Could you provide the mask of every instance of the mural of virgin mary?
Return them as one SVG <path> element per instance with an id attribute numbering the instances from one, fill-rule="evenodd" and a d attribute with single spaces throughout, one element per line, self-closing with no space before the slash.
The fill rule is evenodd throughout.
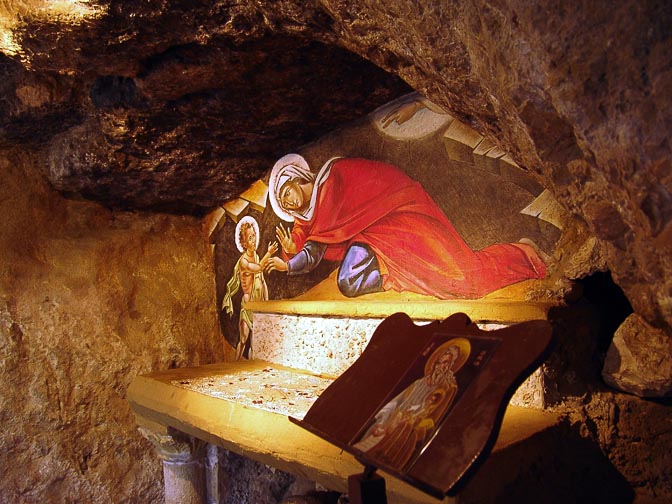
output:
<path id="1" fill-rule="evenodd" d="M 310 272 L 323 259 L 341 262 L 336 279 L 340 292 L 349 297 L 385 290 L 408 291 L 444 299 L 461 298 L 478 298 L 507 285 L 525 280 L 543 278 L 547 267 L 532 246 L 522 243 L 500 243 L 476 251 L 472 250 L 460 236 L 444 213 L 419 183 L 391 164 L 359 158 L 336 158 L 329 160 L 315 175 L 301 155 L 290 154 L 280 159 L 272 169 L 269 182 L 269 199 L 276 216 L 294 224 L 290 232 L 281 225 L 276 228 L 276 235 L 282 248 L 282 257 L 272 257 L 267 266 L 267 271 L 278 270 L 293 275 Z"/>

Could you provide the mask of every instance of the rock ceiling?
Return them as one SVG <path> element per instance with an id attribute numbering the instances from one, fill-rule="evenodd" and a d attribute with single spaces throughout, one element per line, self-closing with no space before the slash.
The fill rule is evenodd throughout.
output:
<path id="1" fill-rule="evenodd" d="M 95 199 L 110 207 L 201 214 L 237 194 L 265 172 L 277 157 L 415 88 L 510 153 L 519 164 L 530 171 L 605 245 L 608 268 L 637 311 L 651 327 L 670 333 L 672 318 L 672 213 L 670 143 L 672 88 L 671 40 L 672 10 L 666 1 L 529 2 L 512 0 L 430 1 L 324 0 L 302 1 L 202 0 L 123 1 L 119 0 L 26 0 L 0 3 L 0 146 L 40 151 L 48 179 L 61 193 Z"/>
<path id="2" fill-rule="evenodd" d="M 241 192 L 287 150 L 310 141 L 410 89 L 402 80 L 345 49 L 309 38 L 302 31 L 273 29 L 265 23 L 263 13 L 251 5 L 227 6 L 214 2 L 209 8 L 185 1 L 153 8 L 145 2 L 122 2 L 95 9 L 72 24 L 37 18 L 17 25 L 20 50 L 12 59 L 3 61 L 4 74 L 2 111 L 3 141 L 26 143 L 45 148 L 49 177 L 55 187 L 65 192 L 81 194 L 114 207 L 201 213 Z"/>

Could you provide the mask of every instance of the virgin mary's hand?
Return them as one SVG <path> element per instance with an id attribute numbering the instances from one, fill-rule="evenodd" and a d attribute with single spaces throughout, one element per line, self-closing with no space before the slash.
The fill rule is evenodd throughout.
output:
<path id="1" fill-rule="evenodd" d="M 297 253 L 297 247 L 292 237 L 290 229 L 285 229 L 281 224 L 276 227 L 276 236 L 283 250 L 286 254 L 293 255 Z"/>

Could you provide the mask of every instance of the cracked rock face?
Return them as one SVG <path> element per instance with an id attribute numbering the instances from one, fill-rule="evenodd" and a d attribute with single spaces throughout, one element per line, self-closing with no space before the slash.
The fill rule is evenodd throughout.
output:
<path id="1" fill-rule="evenodd" d="M 60 65 L 52 59 L 33 61 L 34 72 L 29 73 L 12 62 L 4 61 L 10 78 L 5 82 L 6 112 L 3 116 L 3 143 L 36 144 L 44 153 L 49 181 L 59 190 L 97 200 L 110 207 L 201 214 L 235 195 L 263 174 L 278 156 L 297 145 L 304 144 L 410 89 L 402 81 L 348 51 L 290 35 L 272 34 L 249 40 L 223 36 L 205 46 L 195 41 L 159 49 L 156 54 L 139 55 L 133 50 L 115 55 L 115 68 L 107 68 L 103 57 L 99 52 L 80 62 L 89 70 L 58 69 L 67 77 L 38 67 Z M 71 41 L 73 48 L 89 41 Z M 103 32 L 97 44 L 104 45 Z"/>
<path id="2" fill-rule="evenodd" d="M 672 75 L 669 61 L 671 12 L 664 1 L 613 3 L 605 1 L 543 7 L 525 2 L 395 2 L 391 5 L 370 1 L 275 2 L 217 1 L 196 3 L 176 0 L 159 3 L 104 1 L 56 5 L 44 10 L 44 0 L 29 0 L 0 8 L 0 27 L 4 35 L 0 58 L 0 144 L 40 151 L 48 180 L 62 193 L 94 199 L 110 207 L 200 215 L 236 195 L 265 173 L 278 157 L 414 88 L 496 143 L 539 179 L 571 213 L 583 220 L 608 251 L 608 268 L 646 323 L 669 334 L 672 321 L 672 170 L 669 141 Z"/>
<path id="3" fill-rule="evenodd" d="M 28 153 L 54 188 L 75 201 L 83 197 L 117 209 L 199 216 L 240 193 L 267 171 L 279 156 L 371 111 L 414 88 L 509 153 L 518 164 L 532 173 L 572 215 L 584 221 L 592 236 L 590 250 L 604 250 L 608 269 L 631 303 L 637 324 L 623 324 L 618 335 L 624 342 L 669 350 L 672 336 L 672 172 L 669 132 L 672 128 L 671 8 L 665 0 L 539 3 L 514 0 L 432 0 L 383 2 L 375 0 L 256 1 L 246 0 L 187 1 L 93 0 L 86 2 L 51 2 L 44 0 L 0 2 L 0 149 Z M 633 350 L 627 367 L 643 374 L 648 367 Z M 577 278 L 593 272 L 578 269 Z M 670 394 L 663 386 L 656 394 Z"/>
<path id="4" fill-rule="evenodd" d="M 110 207 L 201 214 L 241 192 L 280 156 L 414 88 L 504 148 L 523 167 L 533 172 L 566 208 L 585 221 L 591 231 L 606 246 L 611 273 L 646 322 L 669 335 L 672 318 L 672 195 L 672 170 L 669 141 L 672 74 L 669 61 L 671 12 L 664 1 L 596 2 L 547 6 L 526 2 L 479 1 L 421 2 L 332 1 L 311 2 L 189 1 L 60 3 L 44 10 L 44 0 L 28 0 L 1 8 L 0 27 L 5 35 L 1 51 L 0 144 L 40 150 L 48 179 L 63 193 L 95 199 Z"/>
<path id="5" fill-rule="evenodd" d="M 232 40 L 224 40 L 205 46 L 194 43 L 168 49 L 143 61 L 141 70 L 133 77 L 98 75 L 83 91 L 87 91 L 86 116 L 82 123 L 54 136 L 50 141 L 48 153 L 49 178 L 59 190 L 73 191 L 115 207 L 136 208 L 199 214 L 225 201 L 260 177 L 282 152 L 307 142 L 408 89 L 401 81 L 346 51 L 296 37 L 275 35 L 235 45 Z M 325 66 L 321 61 L 329 61 L 332 66 Z"/>
<path id="6" fill-rule="evenodd" d="M 615 333 L 613 342 L 606 356 L 604 367 L 602 373 L 605 382 L 614 387 L 642 397 L 658 397 L 666 395 L 672 388 L 672 348 L 669 344 L 669 338 L 661 331 L 652 330 L 638 315 L 630 315 Z"/>

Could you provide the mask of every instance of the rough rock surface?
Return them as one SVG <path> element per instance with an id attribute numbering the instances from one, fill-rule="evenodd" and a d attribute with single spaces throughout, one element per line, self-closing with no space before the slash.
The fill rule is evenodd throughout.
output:
<path id="1" fill-rule="evenodd" d="M 125 398 L 127 386 L 136 374 L 179 366 L 197 365 L 222 359 L 223 347 L 213 306 L 214 289 L 208 249 L 196 218 L 111 212 L 94 203 L 63 200 L 45 181 L 29 155 L 4 152 L 0 154 L 0 214 L 0 373 L 0 421 L 3 427 L 0 437 L 0 502 L 122 502 L 126 499 L 145 502 L 161 502 L 163 495 L 161 472 L 151 445 L 137 433 L 135 419 Z"/>
<path id="2" fill-rule="evenodd" d="M 652 329 L 640 316 L 633 314 L 619 327 L 614 336 L 613 342 L 607 353 L 602 375 L 606 383 L 614 387 L 642 397 L 659 397 L 672 395 L 672 346 L 663 331 Z"/>
<path id="3" fill-rule="evenodd" d="M 290 30 L 265 26 L 262 13 L 255 5 L 223 5 L 219 3 L 167 2 L 160 6 L 144 2 L 114 2 L 76 18 L 39 16 L 41 1 L 21 2 L 27 8 L 4 6 L 8 18 L 15 19 L 15 36 L 22 49 L 12 60 L 0 53 L 0 70 L 4 75 L 0 105 L 0 143 L 18 143 L 38 148 L 45 153 L 49 179 L 57 189 L 86 196 L 117 208 L 134 208 L 200 214 L 236 195 L 261 176 L 280 155 L 333 129 L 410 90 L 403 81 L 345 49 L 327 45 Z"/>
<path id="4" fill-rule="evenodd" d="M 602 391 L 593 394 L 579 403 L 565 405 L 569 411 L 568 420 L 572 428 L 583 440 L 590 440 L 600 447 L 602 456 L 607 455 L 613 467 L 617 469 L 619 477 L 626 481 L 636 496 L 635 502 L 660 503 L 669 502 L 672 498 L 672 455 L 670 448 L 672 441 L 672 417 L 669 404 L 653 401 L 645 401 L 633 396 Z M 588 473 L 577 479 L 575 483 L 584 483 L 583 478 L 589 477 Z M 618 499 L 622 499 L 628 494 L 624 492 Z M 642 450 L 635 447 L 647 447 Z M 614 499 L 607 502 L 618 501 Z"/>
<path id="5" fill-rule="evenodd" d="M 55 196 L 29 167 L 38 166 L 62 195 L 95 199 L 110 207 L 199 215 L 243 190 L 291 147 L 308 142 L 413 87 L 507 151 L 592 231 L 579 252 L 588 262 L 566 260 L 577 278 L 607 267 L 636 312 L 669 349 L 672 332 L 672 158 L 670 150 L 672 66 L 670 62 L 672 11 L 665 0 L 537 3 L 517 0 L 434 1 L 320 0 L 119 1 L 59 2 L 23 0 L 0 3 L 0 147 L 14 150 L 10 161 L 3 153 L 1 182 L 0 373 L 5 384 L 1 393 L 3 494 L 9 501 L 118 501 L 128 494 L 149 502 L 160 498 L 156 466 L 150 459 L 149 448 L 134 434 L 123 396 L 129 376 L 150 368 L 205 362 L 218 354 L 207 253 L 192 218 L 113 212 L 76 199 L 66 203 Z M 631 411 L 621 424 L 641 415 L 641 424 L 630 426 L 628 441 L 647 447 L 635 452 L 640 455 L 657 442 L 651 428 L 670 407 L 618 397 Z M 615 447 L 604 438 L 601 444 L 641 487 L 655 493 L 668 484 L 629 450 L 624 442 Z M 590 417 L 582 420 L 601 439 L 608 425 Z M 660 424 L 660 447 L 669 446 L 669 422 Z M 657 412 L 648 424 L 644 416 L 649 406 Z"/>
<path id="6" fill-rule="evenodd" d="M 29 146 L 42 151 L 51 182 L 62 191 L 97 199 L 110 206 L 200 213 L 238 193 L 267 170 L 276 157 L 410 89 L 402 80 L 508 151 L 519 164 L 534 173 L 566 208 L 583 220 L 607 252 L 607 266 L 639 315 L 670 338 L 672 321 L 672 174 L 669 142 L 672 72 L 669 61 L 671 12 L 666 1 L 552 3 L 548 5 L 508 0 L 458 2 L 346 0 L 254 2 L 248 0 L 199 2 L 173 0 L 159 3 L 106 1 L 66 4 L 44 9 L 42 0 L 26 0 L 1 6 L 0 26 L 4 34 L 1 58 L 0 143 Z"/>

